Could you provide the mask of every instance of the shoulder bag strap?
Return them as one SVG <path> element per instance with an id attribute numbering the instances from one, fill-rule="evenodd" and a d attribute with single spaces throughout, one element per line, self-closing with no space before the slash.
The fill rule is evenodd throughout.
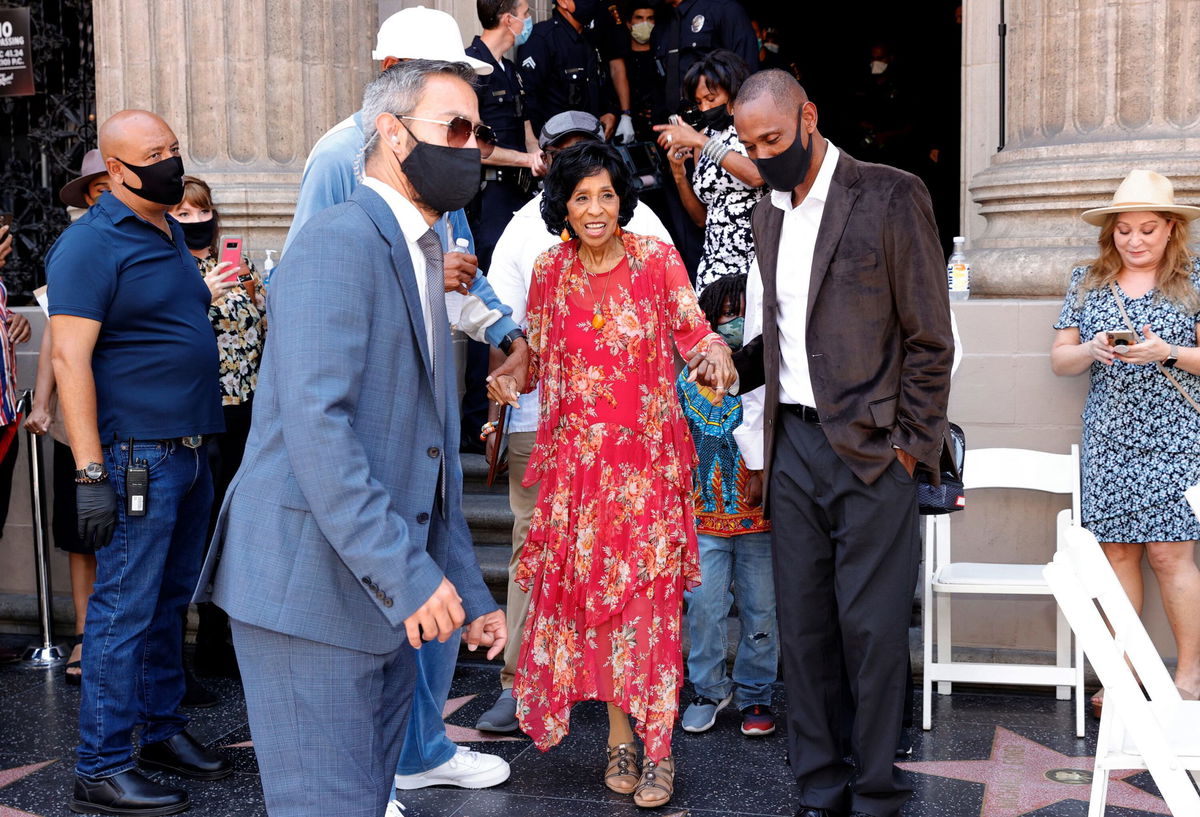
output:
<path id="1" fill-rule="evenodd" d="M 1155 364 L 1159 371 L 1163 373 L 1178 391 L 1195 410 L 1200 414 L 1200 406 L 1182 386 L 1172 372 L 1157 361 Z M 1130 330 L 1137 334 L 1137 331 L 1128 315 L 1122 299 L 1118 292 L 1115 282 L 1110 284 L 1110 290 L 1125 323 Z"/>

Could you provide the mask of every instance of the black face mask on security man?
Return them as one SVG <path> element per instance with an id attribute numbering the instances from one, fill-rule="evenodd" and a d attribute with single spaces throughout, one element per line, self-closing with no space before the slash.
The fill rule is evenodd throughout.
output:
<path id="1" fill-rule="evenodd" d="M 117 158 L 122 165 L 135 172 L 140 182 L 141 187 L 133 187 L 126 180 L 122 180 L 122 185 L 144 200 L 161 205 L 172 206 L 179 204 L 183 200 L 184 185 L 183 181 L 184 167 L 181 157 L 171 157 L 159 162 L 147 165 L 138 166 Z"/>
<path id="2" fill-rule="evenodd" d="M 803 131 L 802 108 L 798 119 L 795 137 L 791 145 L 780 154 L 767 158 L 754 160 L 761 176 L 771 189 L 781 192 L 790 192 L 800 185 L 806 177 L 812 161 L 812 135 L 807 146 L 803 145 Z"/>
<path id="3" fill-rule="evenodd" d="M 415 144 L 409 155 L 400 162 L 401 169 L 414 188 L 422 203 L 440 214 L 462 210 L 478 193 L 481 186 L 481 151 L 476 148 L 455 148 L 427 143 L 420 140 L 404 125 Z"/>
<path id="4" fill-rule="evenodd" d="M 586 28 L 592 23 L 596 15 L 600 5 L 599 0 L 575 0 L 574 4 L 575 8 L 571 15 L 580 25 Z"/>

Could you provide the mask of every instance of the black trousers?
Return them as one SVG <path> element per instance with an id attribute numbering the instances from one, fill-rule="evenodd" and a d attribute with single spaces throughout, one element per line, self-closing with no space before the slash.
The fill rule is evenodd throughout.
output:
<path id="1" fill-rule="evenodd" d="M 897 816 L 909 793 L 893 764 L 905 705 L 908 661 L 908 626 L 920 552 L 917 531 L 916 484 L 897 460 L 872 486 L 864 483 L 835 455 L 820 426 L 782 412 L 770 485 L 776 594 L 783 669 L 788 698 L 789 758 L 803 805 L 841 811 L 856 810 L 875 817 Z M 849 745 L 853 763 L 844 754 Z"/>

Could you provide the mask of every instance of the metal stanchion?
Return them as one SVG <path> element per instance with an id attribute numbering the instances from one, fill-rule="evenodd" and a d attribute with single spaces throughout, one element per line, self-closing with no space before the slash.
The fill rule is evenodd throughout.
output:
<path id="1" fill-rule="evenodd" d="M 49 557 L 42 485 L 42 472 L 40 437 L 28 430 L 27 435 L 35 552 L 40 639 L 27 647 L 23 660 L 31 667 L 50 667 L 67 657 L 62 647 L 53 641 Z M 33 393 L 30 389 L 22 393 L 20 403 L 22 415 L 27 417 L 31 410 Z"/>

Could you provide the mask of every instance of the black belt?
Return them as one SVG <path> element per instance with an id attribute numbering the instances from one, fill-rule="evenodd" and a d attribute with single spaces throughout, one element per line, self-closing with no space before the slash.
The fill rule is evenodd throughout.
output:
<path id="1" fill-rule="evenodd" d="M 207 435 L 191 435 L 181 437 L 148 439 L 135 439 L 133 444 L 179 444 L 190 449 L 197 449 L 201 447 L 205 441 Z M 119 440 L 115 445 L 122 444 Z"/>
<path id="2" fill-rule="evenodd" d="M 816 425 L 820 425 L 821 421 L 815 408 L 800 404 L 780 403 L 780 408 L 796 416 L 805 422 Z"/>

